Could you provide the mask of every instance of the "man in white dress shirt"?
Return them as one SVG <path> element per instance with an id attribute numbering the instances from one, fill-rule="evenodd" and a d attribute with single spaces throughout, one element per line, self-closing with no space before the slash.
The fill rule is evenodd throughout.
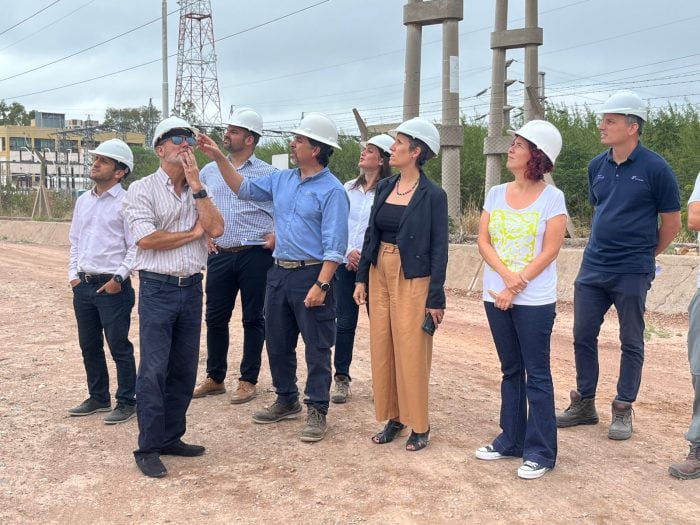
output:
<path id="1" fill-rule="evenodd" d="M 133 346 L 129 339 L 130 317 L 134 302 L 134 292 L 130 279 L 136 248 L 122 212 L 122 201 L 126 192 L 120 183 L 134 167 L 133 155 L 127 144 L 117 139 L 106 141 L 90 152 L 95 156 L 89 177 L 96 183 L 92 190 L 81 195 L 76 202 L 69 236 L 71 244 L 68 277 L 73 293 L 73 304 L 78 327 L 79 342 L 86 372 L 89 396 L 83 403 L 67 411 L 72 416 L 85 416 L 99 412 L 110 412 L 104 419 L 105 424 L 115 424 L 127 421 L 135 416 L 135 389 L 136 373 Z M 116 408 L 111 410 L 109 380 L 104 348 L 105 337 L 115 363 L 117 372 Z"/>

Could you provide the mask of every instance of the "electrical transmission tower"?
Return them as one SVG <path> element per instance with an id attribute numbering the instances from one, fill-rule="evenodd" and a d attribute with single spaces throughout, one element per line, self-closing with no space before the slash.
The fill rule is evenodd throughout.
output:
<path id="1" fill-rule="evenodd" d="M 220 99 L 217 74 L 212 14 L 210 0 L 179 0 L 180 12 L 177 69 L 174 112 L 182 117 L 190 120 L 192 124 L 208 126 L 219 125 L 221 121 Z"/>

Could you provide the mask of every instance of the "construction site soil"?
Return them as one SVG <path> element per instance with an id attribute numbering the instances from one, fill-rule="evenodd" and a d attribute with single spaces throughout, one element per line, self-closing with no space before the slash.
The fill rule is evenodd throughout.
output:
<path id="1" fill-rule="evenodd" d="M 257 399 L 245 405 L 230 405 L 229 394 L 193 400 L 189 408 L 186 441 L 206 445 L 207 453 L 200 458 L 163 457 L 169 474 L 160 480 L 143 477 L 132 460 L 138 431 L 136 419 L 114 426 L 104 425 L 99 415 L 71 419 L 65 410 L 86 398 L 85 377 L 66 275 L 68 248 L 0 242 L 0 524 L 62 523 L 204 523 L 209 524 L 246 523 L 662 523 L 695 524 L 700 522 L 700 481 L 680 481 L 667 475 L 668 464 L 682 460 L 688 449 L 683 437 L 689 421 L 692 395 L 686 349 L 687 317 L 650 315 L 643 382 L 636 406 L 632 439 L 615 443 L 606 437 L 619 362 L 618 324 L 614 312 L 608 315 L 600 336 L 601 371 L 597 404 L 601 424 L 559 430 L 559 455 L 556 468 L 537 481 L 524 481 L 515 476 L 519 460 L 483 462 L 474 458 L 474 449 L 489 442 L 498 432 L 500 367 L 479 296 L 449 291 L 447 315 L 435 336 L 430 405 L 432 431 L 430 447 L 415 454 L 404 451 L 404 438 L 378 447 L 369 439 L 382 425 L 374 420 L 371 393 L 367 318 L 361 315 L 352 370 L 352 398 L 347 404 L 330 406 L 327 438 L 313 445 L 298 440 L 304 418 L 259 426 L 251 421 L 251 412 L 274 401 L 266 356 Z M 552 364 L 557 408 L 565 407 L 575 382 L 572 346 L 572 305 L 560 303 L 552 341 Z M 241 344 L 240 311 L 237 307 L 231 329 L 229 392 L 234 388 Z M 198 378 L 205 376 L 206 346 L 203 326 Z M 300 389 L 304 384 L 303 342 L 298 347 Z M 131 333 L 138 357 L 138 320 L 134 309 Z M 114 392 L 115 369 L 108 358 Z"/>

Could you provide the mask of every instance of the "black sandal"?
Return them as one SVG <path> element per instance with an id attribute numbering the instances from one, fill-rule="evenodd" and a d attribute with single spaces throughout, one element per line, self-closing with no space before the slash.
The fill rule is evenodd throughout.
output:
<path id="1" fill-rule="evenodd" d="M 378 444 L 383 444 L 388 443 L 394 440 L 397 435 L 406 427 L 398 421 L 389 420 L 382 431 L 374 435 L 372 438 L 373 443 Z"/>
<path id="2" fill-rule="evenodd" d="M 418 451 L 426 447 L 429 443 L 430 426 L 427 431 L 423 433 L 417 433 L 412 431 L 406 443 L 406 451 Z"/>

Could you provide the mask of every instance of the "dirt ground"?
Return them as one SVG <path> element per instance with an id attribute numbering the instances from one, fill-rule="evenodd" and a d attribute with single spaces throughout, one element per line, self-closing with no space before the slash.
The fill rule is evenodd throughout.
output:
<path id="1" fill-rule="evenodd" d="M 474 449 L 491 441 L 498 431 L 500 369 L 479 298 L 450 292 L 446 319 L 436 335 L 431 384 L 431 445 L 417 454 L 404 451 L 404 439 L 378 447 L 369 438 L 381 425 L 374 421 L 370 390 L 367 319 L 361 316 L 353 365 L 352 400 L 345 405 L 331 405 L 327 439 L 311 445 L 297 439 L 304 419 L 259 426 L 251 422 L 252 411 L 274 401 L 266 358 L 260 383 L 261 395 L 248 405 L 231 406 L 227 394 L 192 401 L 185 440 L 207 446 L 207 453 L 201 458 L 164 457 L 169 473 L 164 479 L 147 479 L 136 469 L 132 454 L 137 438 L 137 420 L 115 426 L 104 426 L 100 415 L 70 419 L 65 410 L 86 398 L 85 380 L 66 275 L 67 248 L 0 243 L 0 523 L 222 523 L 523 523 L 700 523 L 700 481 L 679 481 L 667 475 L 667 464 L 681 460 L 688 451 L 683 436 L 689 422 L 691 393 L 685 343 L 686 318 L 649 316 L 649 339 L 642 387 L 637 404 L 633 438 L 620 443 L 607 439 L 610 401 L 614 395 L 619 358 L 616 318 L 607 318 L 601 337 L 601 375 L 598 394 L 601 424 L 560 430 L 557 468 L 539 480 L 526 481 L 516 478 L 517 460 L 485 462 L 474 459 Z M 571 305 L 560 304 L 553 339 L 552 362 L 558 409 L 566 406 L 575 377 L 571 341 Z M 234 313 L 228 387 L 234 385 L 240 354 L 240 309 Z M 198 378 L 205 376 L 206 348 L 203 328 Z M 138 321 L 134 310 L 132 338 L 138 350 Z M 303 359 L 298 370 L 302 390 L 305 371 Z"/>

